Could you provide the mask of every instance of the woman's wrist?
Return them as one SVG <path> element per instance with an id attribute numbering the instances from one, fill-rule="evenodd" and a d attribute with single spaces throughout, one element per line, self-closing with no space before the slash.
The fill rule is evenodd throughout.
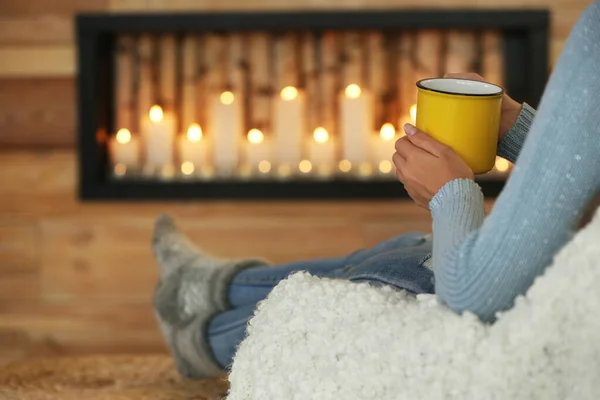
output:
<path id="1" fill-rule="evenodd" d="M 429 208 L 433 216 L 439 212 L 443 212 L 444 206 L 449 203 L 458 204 L 465 202 L 470 202 L 473 197 L 483 196 L 480 187 L 474 179 L 458 178 L 449 181 L 437 191 L 429 203 Z"/>
<path id="2" fill-rule="evenodd" d="M 499 143 L 504 139 L 513 128 L 517 122 L 520 114 L 522 113 L 523 104 L 519 103 L 507 96 L 506 96 L 503 103 L 501 119 L 500 128 L 498 139 Z"/>
<path id="3" fill-rule="evenodd" d="M 535 116 L 535 110 L 525 102 L 520 107 L 520 111 L 515 123 L 498 144 L 497 155 L 511 162 L 515 162 L 522 148 Z"/>

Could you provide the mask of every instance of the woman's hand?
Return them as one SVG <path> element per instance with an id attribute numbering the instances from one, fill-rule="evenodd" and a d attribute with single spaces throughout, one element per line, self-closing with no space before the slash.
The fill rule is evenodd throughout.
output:
<path id="1" fill-rule="evenodd" d="M 437 141 L 410 124 L 405 124 L 404 129 L 407 135 L 395 142 L 396 152 L 393 156 L 393 161 L 397 170 L 396 174 L 410 196 L 417 205 L 427 209 L 432 198 L 446 183 L 456 179 L 474 179 L 474 174 L 460 156 L 449 147 Z"/>
<path id="2" fill-rule="evenodd" d="M 522 105 L 511 98 L 508 95 L 504 94 L 502 104 L 500 125 L 499 134 L 499 142 L 505 137 L 508 132 L 514 125 L 522 109 Z M 466 79 L 480 81 L 485 81 L 483 77 L 475 73 L 448 73 L 443 76 L 447 78 Z"/>

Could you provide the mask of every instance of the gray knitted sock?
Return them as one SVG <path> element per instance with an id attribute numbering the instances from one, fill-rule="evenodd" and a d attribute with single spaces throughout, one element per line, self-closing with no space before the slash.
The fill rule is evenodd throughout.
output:
<path id="1" fill-rule="evenodd" d="M 219 375 L 223 370 L 214 359 L 212 352 L 207 343 L 206 332 L 208 321 L 216 314 L 229 309 L 227 298 L 227 286 L 234 275 L 241 269 L 254 266 L 267 265 L 265 261 L 256 259 L 238 260 L 219 259 L 203 252 L 190 242 L 175 226 L 173 219 L 169 216 L 163 215 L 156 220 L 153 242 L 153 250 L 158 264 L 160 277 L 154 294 L 153 305 L 162 332 L 176 363 L 179 372 L 184 376 L 190 378 L 202 378 Z"/>

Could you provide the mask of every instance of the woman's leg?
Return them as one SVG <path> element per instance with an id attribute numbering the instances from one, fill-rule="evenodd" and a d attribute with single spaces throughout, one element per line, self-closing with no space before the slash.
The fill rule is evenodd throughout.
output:
<path id="1" fill-rule="evenodd" d="M 298 263 L 277 267 L 259 267 L 242 271 L 234 279 L 236 286 L 230 288 L 230 292 L 240 289 L 251 297 L 263 292 L 267 295 L 275 283 L 294 272 L 303 270 L 322 277 L 342 279 L 354 282 L 365 282 L 377 286 L 385 285 L 417 294 L 434 292 L 433 272 L 422 265 L 431 255 L 431 241 L 412 240 L 409 236 L 388 241 L 378 248 L 378 252 L 370 250 L 354 254 L 343 259 L 354 259 L 352 263 L 346 263 L 341 259 L 319 260 Z M 252 303 L 222 312 L 211 318 L 208 324 L 207 335 L 208 344 L 217 362 L 224 368 L 229 367 L 238 346 L 245 337 L 248 320 L 254 315 L 256 304 Z M 393 243 L 400 244 L 414 243 L 413 245 L 394 248 Z"/>
<path id="2" fill-rule="evenodd" d="M 208 344 L 215 359 L 219 366 L 225 369 L 229 368 L 232 362 L 233 358 L 238 346 L 246 336 L 246 329 L 248 322 L 254 314 L 256 308 L 256 304 L 246 305 L 246 306 L 222 312 L 211 318 L 208 324 L 207 331 L 207 336 Z"/>
<path id="3" fill-rule="evenodd" d="M 342 258 L 304 262 L 277 267 L 267 266 L 266 262 L 259 260 L 223 260 L 208 255 L 198 248 L 177 230 L 171 217 L 163 216 L 157 220 L 153 242 L 153 248 L 159 268 L 160 278 L 154 296 L 154 308 L 160 327 L 182 375 L 195 378 L 217 375 L 233 356 L 233 350 L 245 334 L 245 325 L 257 301 L 263 299 L 278 282 L 293 272 L 303 270 L 325 277 L 335 277 L 378 284 L 387 284 L 410 290 L 427 291 L 418 287 L 431 281 L 427 276 L 414 271 L 410 272 L 410 268 L 419 267 L 417 258 L 407 263 L 407 269 L 395 264 L 408 260 L 407 255 L 411 254 L 419 259 L 431 251 L 431 243 L 426 240 L 424 234 L 408 234 L 385 242 L 371 249 L 359 251 Z M 231 299 L 238 307 L 247 306 L 235 312 L 231 312 Z M 367 265 L 370 259 L 378 259 L 374 266 Z M 399 258 L 397 252 L 404 253 Z"/>
<path id="4" fill-rule="evenodd" d="M 296 272 L 305 271 L 314 276 L 332 278 L 344 278 L 346 268 L 359 265 L 373 256 L 395 250 L 422 245 L 428 243 L 430 235 L 421 232 L 410 232 L 388 240 L 371 248 L 357 251 L 347 256 L 325 259 L 309 260 L 276 266 L 268 266 L 256 267 L 242 270 L 234 276 L 229 286 L 228 298 L 230 306 L 234 308 L 255 304 L 267 297 L 271 290 L 283 279 Z"/>

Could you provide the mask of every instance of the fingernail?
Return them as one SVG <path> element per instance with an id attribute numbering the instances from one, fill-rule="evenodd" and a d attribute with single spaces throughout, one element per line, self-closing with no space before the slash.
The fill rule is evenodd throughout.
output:
<path id="1" fill-rule="evenodd" d="M 407 135 L 411 136 L 415 134 L 416 134 L 417 130 L 413 125 L 406 123 L 403 128 Z"/>

